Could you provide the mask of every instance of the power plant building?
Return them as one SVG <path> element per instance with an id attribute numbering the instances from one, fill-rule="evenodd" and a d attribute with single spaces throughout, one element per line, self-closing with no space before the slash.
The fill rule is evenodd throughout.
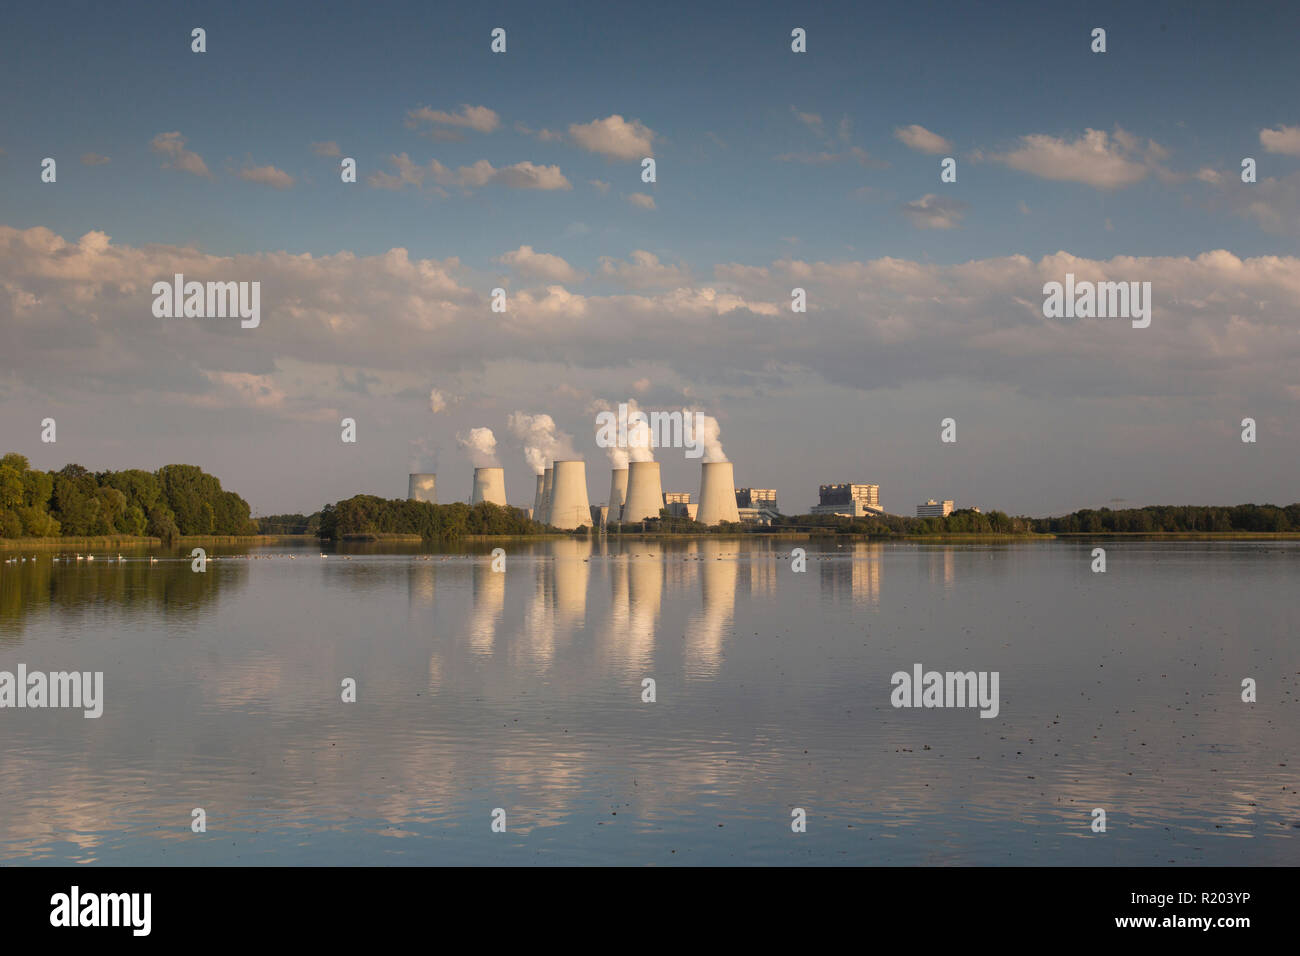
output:
<path id="1" fill-rule="evenodd" d="M 740 519 L 737 507 L 733 463 L 729 461 L 707 462 L 702 464 L 701 487 L 696 521 L 710 526 L 725 522 L 738 523 Z"/>
<path id="2" fill-rule="evenodd" d="M 765 525 L 771 525 L 774 519 L 780 516 L 775 489 L 741 488 L 736 491 L 737 509 L 741 523 Z"/>
<path id="3" fill-rule="evenodd" d="M 477 467 L 474 471 L 471 504 L 476 505 L 485 502 L 507 507 L 507 502 L 504 478 L 504 469 L 500 467 Z"/>
<path id="4" fill-rule="evenodd" d="M 660 463 L 652 461 L 634 461 L 629 464 L 627 493 L 621 517 L 621 523 L 633 523 L 659 517 L 664 504 L 660 473 Z"/>
<path id="5" fill-rule="evenodd" d="M 943 517 L 952 513 L 954 509 L 954 504 L 953 500 L 944 500 L 941 502 L 931 498 L 927 502 L 916 507 L 916 517 Z"/>
<path id="6" fill-rule="evenodd" d="M 819 485 L 819 504 L 810 509 L 812 514 L 854 517 L 882 516 L 885 512 L 879 507 L 879 486 L 874 484 L 855 483 Z"/>
<path id="7" fill-rule="evenodd" d="M 430 473 L 410 473 L 408 477 L 408 500 L 436 503 L 436 474 Z"/>
<path id="8" fill-rule="evenodd" d="M 621 519 L 623 506 L 626 500 L 627 494 L 629 475 L 628 469 L 625 467 L 612 470 L 606 522 L 613 521 L 617 524 Z"/>
<path id="9" fill-rule="evenodd" d="M 565 460 L 553 462 L 552 483 L 547 523 L 557 528 L 568 530 L 590 525 L 592 520 L 591 509 L 588 496 L 584 460 Z"/>

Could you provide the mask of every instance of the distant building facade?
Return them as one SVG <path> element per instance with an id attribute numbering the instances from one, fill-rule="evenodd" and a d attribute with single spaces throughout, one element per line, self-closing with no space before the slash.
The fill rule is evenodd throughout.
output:
<path id="1" fill-rule="evenodd" d="M 811 514 L 834 515 L 854 517 L 879 516 L 885 514 L 879 504 L 879 486 L 874 484 L 858 483 L 840 483 L 819 486 L 819 504 L 812 507 Z"/>
<path id="2" fill-rule="evenodd" d="M 736 500 L 740 522 L 749 524 L 771 525 L 774 519 L 780 516 L 775 489 L 741 488 L 736 490 Z"/>
<path id="3" fill-rule="evenodd" d="M 929 499 L 925 504 L 917 505 L 916 512 L 916 517 L 943 517 L 952 513 L 954 509 L 954 502 L 951 500 L 936 501 L 935 499 Z"/>

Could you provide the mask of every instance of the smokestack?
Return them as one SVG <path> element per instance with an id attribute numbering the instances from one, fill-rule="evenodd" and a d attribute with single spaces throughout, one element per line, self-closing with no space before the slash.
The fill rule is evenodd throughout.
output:
<path id="1" fill-rule="evenodd" d="M 495 466 L 475 467 L 473 483 L 472 504 L 476 505 L 482 502 L 486 502 L 502 506 L 507 506 L 504 478 L 504 468 Z"/>
<path id="2" fill-rule="evenodd" d="M 620 522 L 622 509 L 625 502 L 628 488 L 629 473 L 627 467 L 613 469 L 608 502 L 609 507 L 607 521 L 616 523 Z"/>
<path id="3" fill-rule="evenodd" d="M 663 505 L 663 496 L 660 478 L 660 463 L 651 461 L 634 461 L 629 463 L 627 490 L 621 520 L 625 523 L 637 522 L 649 518 L 658 518 Z"/>
<path id="4" fill-rule="evenodd" d="M 733 463 L 727 461 L 703 462 L 701 488 L 696 519 L 699 523 L 706 525 L 715 525 L 723 521 L 738 522 L 739 518 L 735 495 Z"/>
<path id="5" fill-rule="evenodd" d="M 408 479 L 408 500 L 436 503 L 436 474 L 430 473 L 410 473 Z"/>
<path id="6" fill-rule="evenodd" d="M 552 489 L 549 510 L 549 523 L 557 528 L 572 529 L 582 526 L 590 526 L 591 520 L 584 461 L 580 460 L 555 461 L 553 466 Z"/>
<path id="7" fill-rule="evenodd" d="M 542 517 L 542 510 L 544 502 L 545 486 L 545 476 L 543 472 L 536 475 L 536 487 L 532 518 L 535 521 L 540 521 Z"/>
<path id="8" fill-rule="evenodd" d="M 544 472 L 543 493 L 543 498 L 541 510 L 541 515 L 539 519 L 542 523 L 549 523 L 550 517 L 550 507 L 552 498 L 553 484 L 553 467 L 547 467 Z"/>

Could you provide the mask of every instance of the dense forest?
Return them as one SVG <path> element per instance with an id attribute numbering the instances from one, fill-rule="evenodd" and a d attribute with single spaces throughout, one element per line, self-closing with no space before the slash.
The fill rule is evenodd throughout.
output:
<path id="1" fill-rule="evenodd" d="M 1300 532 L 1300 502 L 1285 507 L 1249 504 L 1230 506 L 1151 506 L 1137 509 L 1111 510 L 1082 510 L 1059 517 L 1030 520 L 1034 531 L 1056 533 L 1140 533 L 1185 532 L 1218 533 L 1245 532 L 1263 533 Z"/>
<path id="2" fill-rule="evenodd" d="M 247 535 L 259 533 L 257 523 L 251 519 L 249 503 L 233 492 L 223 491 L 219 480 L 193 465 L 167 465 L 154 472 L 139 470 L 92 472 L 74 463 L 52 473 L 31 469 L 25 456 L 12 453 L 0 457 L 0 537 L 82 537 L 106 535 L 148 535 L 171 541 L 180 535 Z"/>
<path id="3" fill-rule="evenodd" d="M 523 510 L 486 503 L 472 506 L 464 503 L 438 504 L 400 499 L 389 500 L 370 495 L 358 495 L 324 508 L 319 517 L 319 536 L 332 540 L 348 536 L 391 534 L 417 534 L 425 538 L 455 538 L 466 535 L 530 534 L 541 532 L 544 526 L 531 521 Z"/>

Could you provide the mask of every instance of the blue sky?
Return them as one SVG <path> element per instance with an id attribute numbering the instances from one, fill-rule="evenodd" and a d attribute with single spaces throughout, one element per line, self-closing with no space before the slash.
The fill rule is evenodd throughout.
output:
<path id="1" fill-rule="evenodd" d="M 1172 260 L 1224 249 L 1241 259 L 1296 255 L 1300 154 L 1289 138 L 1300 123 L 1296 4 L 816 4 L 483 4 L 237 4 L 16 5 L 0 38 L 0 227 L 50 230 L 70 243 L 94 230 L 123 248 L 190 247 L 223 260 L 272 253 L 377 257 L 399 247 L 413 260 L 453 261 L 463 289 L 545 287 L 555 276 L 525 278 L 498 258 L 524 247 L 562 260 L 579 278 L 559 280 L 585 296 L 669 295 L 675 287 L 729 289 L 750 301 L 789 302 L 773 263 L 866 263 L 889 259 L 936 267 L 1063 252 L 1093 262 Z M 1049 384 L 1083 377 L 1109 381 L 1116 363 L 1050 372 L 1050 330 L 1034 330 L 1041 381 L 993 372 L 979 342 L 967 342 L 971 363 L 926 367 L 921 340 L 908 367 L 863 353 L 861 377 L 839 368 L 858 349 L 891 342 L 881 304 L 850 284 L 810 290 L 820 311 L 882 323 L 864 343 L 817 331 L 817 351 L 782 369 L 796 340 L 736 350 L 720 335 L 712 362 L 746 371 L 704 375 L 690 353 L 652 347 L 681 328 L 645 325 L 648 340 L 622 357 L 600 344 L 584 355 L 581 328 L 498 355 L 489 336 L 457 345 L 455 363 L 437 338 L 409 338 L 401 356 L 332 354 L 285 335 L 270 353 L 242 342 L 223 356 L 178 346 L 201 387 L 254 375 L 281 398 L 210 419 L 216 399 L 178 413 L 144 376 L 91 382 L 15 312 L 0 312 L 12 331 L 4 372 L 6 443 L 56 467 L 72 456 L 95 468 L 146 455 L 174 459 L 222 447 L 211 467 L 265 510 L 306 509 L 357 489 L 399 494 L 358 465 L 298 503 L 256 470 L 303 416 L 271 421 L 295 400 L 289 365 L 330 366 L 338 381 L 392 380 L 363 394 L 393 422 L 382 453 L 395 458 L 417 432 L 456 461 L 455 431 L 476 423 L 504 430 L 508 410 L 552 410 L 590 459 L 590 401 L 701 402 L 752 455 L 765 449 L 776 422 L 862 418 L 889 407 L 901 432 L 872 421 L 891 450 L 906 433 L 934 437 L 929 407 L 989 404 L 984 454 L 952 469 L 915 451 L 883 463 L 844 449 L 831 431 L 790 425 L 826 470 L 807 475 L 787 461 L 741 483 L 789 485 L 792 508 L 821 480 L 880 480 L 887 504 L 901 511 L 934 494 L 1030 513 L 1126 500 L 1286 498 L 1296 464 L 1276 430 L 1246 480 L 1220 457 L 1185 478 L 1207 420 L 1234 422 L 1253 408 L 1296 436 L 1293 377 L 1253 395 L 1251 349 L 1281 360 L 1295 337 L 1295 302 L 1251 287 L 1257 323 L 1277 339 L 1244 338 L 1241 356 L 1220 342 L 1199 361 L 1174 342 L 1115 340 L 1151 363 L 1165 396 L 1189 373 L 1185 404 L 1160 411 L 1161 432 L 1186 430 L 1184 443 L 1154 454 L 1149 436 L 1117 445 L 1108 415 L 1129 426 L 1133 410 L 1069 409 L 1089 389 Z M 1057 431 L 1078 414 L 1077 437 L 1098 428 L 1094 455 L 1119 488 L 1098 500 L 1091 482 L 1055 463 L 1021 500 L 1006 495 L 995 446 L 1021 440 L 1009 421 L 1049 414 Z M 33 449 L 24 424 L 54 389 L 73 417 L 129 381 L 141 428 L 173 439 L 114 443 L 87 421 L 83 448 Z M 615 118 L 649 132 L 659 181 L 642 185 L 638 160 L 582 144 L 574 128 Z M 558 171 L 569 189 L 435 185 L 434 160 L 447 175 L 485 160 L 497 171 L 521 163 Z M 601 266 L 640 251 L 677 271 L 657 279 Z M 424 185 L 391 190 L 374 184 L 403 155 L 423 171 Z M 1153 400 L 1139 363 L 1112 383 L 1112 397 Z M 312 150 L 323 142 L 358 160 L 359 182 L 340 184 L 337 159 Z M 157 139 L 170 133 L 210 174 L 187 173 Z M 724 279 L 718 266 L 769 268 L 769 287 Z M 444 387 L 463 400 L 430 425 L 427 392 Z M 907 145 L 897 131 L 916 126 L 946 142 L 938 153 Z M 1103 137 L 1097 166 L 1075 167 L 1088 129 Z M 295 398 L 332 408 L 317 376 Z M 1242 156 L 1258 159 L 1260 184 L 1236 182 Z M 477 129 L 453 122 L 469 106 L 495 117 Z M 40 183 L 40 160 L 58 158 L 58 184 Z M 957 158 L 958 182 L 939 183 L 939 160 Z M 1215 337 L 1241 310 L 1203 317 Z M 508 53 L 489 52 L 489 31 L 508 30 Z M 792 27 L 808 30 L 808 53 L 790 53 Z M 207 29 L 207 53 L 190 52 L 191 27 Z M 1107 53 L 1089 51 L 1094 26 L 1107 29 Z M 9 282 L 35 291 L 39 266 Z M 411 120 L 422 106 L 451 122 Z M 969 301 L 957 278 L 941 295 Z M 627 201 L 637 192 L 654 198 L 653 210 Z M 552 395 L 558 380 L 582 396 Z M 528 363 L 543 350 L 557 367 Z M 213 442 L 186 445 L 197 429 Z M 593 501 L 607 482 L 593 473 Z"/>

